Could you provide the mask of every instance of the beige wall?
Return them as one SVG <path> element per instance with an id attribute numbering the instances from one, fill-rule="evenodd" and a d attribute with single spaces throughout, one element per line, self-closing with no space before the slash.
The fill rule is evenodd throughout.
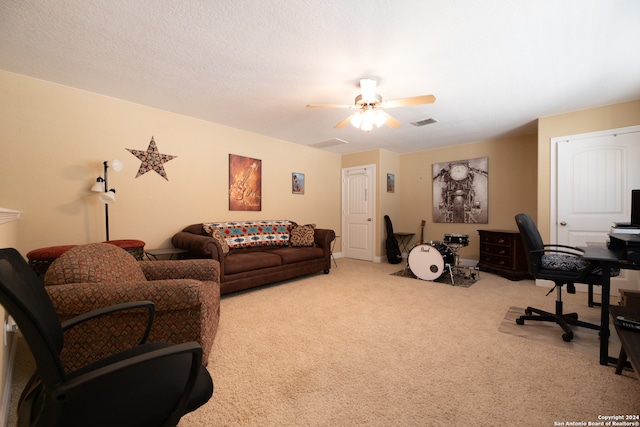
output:
<path id="1" fill-rule="evenodd" d="M 375 246 L 374 255 L 375 259 L 385 258 L 386 254 L 385 244 L 386 234 L 386 225 L 384 221 L 384 215 L 389 215 L 394 226 L 394 231 L 403 231 L 397 228 L 396 223 L 400 218 L 401 212 L 400 196 L 402 189 L 402 185 L 400 165 L 400 155 L 383 149 L 377 149 L 369 151 L 345 155 L 342 158 L 342 167 L 347 168 L 368 165 L 372 164 L 376 166 L 376 204 L 375 209 L 376 225 L 374 241 L 376 242 Z M 395 192 L 387 192 L 387 173 L 394 174 L 395 178 Z"/>
<path id="2" fill-rule="evenodd" d="M 378 235 L 380 239 L 375 251 L 382 256 L 386 256 L 385 242 L 387 237 L 386 230 L 386 224 L 384 221 L 384 215 L 388 215 L 392 221 L 394 232 L 403 231 L 400 223 L 402 215 L 403 208 L 401 204 L 401 197 L 404 185 L 403 176 L 401 169 L 401 155 L 385 150 L 380 150 L 380 155 L 378 187 L 379 191 L 378 202 L 378 218 L 380 219 L 378 223 Z M 387 192 L 387 174 L 394 174 L 395 182 L 395 188 L 394 192 Z"/>
<path id="3" fill-rule="evenodd" d="M 253 134 L 168 112 L 0 71 L 0 200 L 3 205 L 23 211 L 17 248 L 24 256 L 31 249 L 52 245 L 85 243 L 105 240 L 104 207 L 89 190 L 102 171 L 102 161 L 118 158 L 125 164 L 122 172 L 109 171 L 109 186 L 116 189 L 117 202 L 109 210 L 111 239 L 140 239 L 147 243 L 146 248 L 170 246 L 170 236 L 187 225 L 203 221 L 265 219 L 289 219 L 302 223 L 314 223 L 323 228 L 340 229 L 340 174 L 341 160 L 339 155 Z M 228 211 L 228 157 L 229 153 L 262 159 L 262 212 Z M 178 156 L 164 165 L 169 181 L 152 171 L 135 178 L 141 162 L 125 149 L 146 150 L 152 135 L 161 153 Z M 305 173 L 305 195 L 292 195 L 291 188 L 291 172 Z"/>
<path id="4" fill-rule="evenodd" d="M 423 219 L 426 223 L 424 233 L 425 241 L 442 241 L 447 233 L 469 235 L 470 245 L 459 250 L 461 258 L 479 260 L 479 248 L 478 229 L 493 229 L 516 230 L 514 216 L 521 212 L 535 213 L 536 209 L 536 135 L 518 137 L 484 141 L 451 147 L 401 155 L 401 165 L 403 186 L 401 199 L 402 213 L 399 225 L 404 231 L 415 232 L 418 241 L 420 233 L 420 224 Z M 488 224 L 466 224 L 434 223 L 432 211 L 433 199 L 433 181 L 432 164 L 437 163 L 469 159 L 488 156 Z"/>
<path id="5" fill-rule="evenodd" d="M 383 218 L 385 214 L 391 217 L 395 231 L 412 232 L 416 234 L 414 241 L 419 241 L 421 220 L 426 222 L 424 233 L 425 240 L 443 240 L 446 233 L 469 235 L 470 245 L 459 252 L 462 258 L 479 259 L 478 229 L 516 229 L 514 217 L 518 212 L 536 213 L 536 135 L 529 135 L 520 137 L 483 141 L 458 146 L 399 155 L 385 150 L 375 150 L 343 156 L 342 164 L 344 168 L 376 163 L 378 178 L 376 256 L 385 256 L 384 244 L 386 235 Z M 432 205 L 432 164 L 487 156 L 489 160 L 489 224 L 433 224 Z M 386 173 L 394 173 L 396 184 L 395 193 L 386 193 Z"/>
<path id="6" fill-rule="evenodd" d="M 537 224 L 544 240 L 548 242 L 550 234 L 550 200 L 551 168 L 550 161 L 551 157 L 550 144 L 553 138 L 631 126 L 640 125 L 640 100 L 623 103 L 574 112 L 566 114 L 540 118 L 538 128 L 538 167 Z"/>

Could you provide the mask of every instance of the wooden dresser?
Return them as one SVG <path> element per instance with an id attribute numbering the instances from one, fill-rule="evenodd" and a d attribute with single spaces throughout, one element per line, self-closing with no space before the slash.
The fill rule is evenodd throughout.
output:
<path id="1" fill-rule="evenodd" d="M 502 276 L 510 280 L 515 280 L 528 279 L 532 278 L 528 271 L 528 265 L 521 237 L 519 231 L 499 230 L 478 230 L 480 237 L 480 257 L 479 266 L 480 270 L 494 273 Z"/>

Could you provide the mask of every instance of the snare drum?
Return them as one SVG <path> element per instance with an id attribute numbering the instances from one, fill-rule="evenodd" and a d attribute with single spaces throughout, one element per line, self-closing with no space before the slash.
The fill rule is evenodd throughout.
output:
<path id="1" fill-rule="evenodd" d="M 444 242 L 449 245 L 459 247 L 465 247 L 469 245 L 469 235 L 455 234 L 445 234 L 444 238 Z"/>
<path id="2" fill-rule="evenodd" d="M 407 260 L 410 270 L 419 278 L 423 280 L 436 280 L 444 273 L 445 265 L 452 265 L 455 261 L 455 255 L 449 246 L 441 242 L 433 241 L 428 243 L 415 245 L 409 252 Z"/>

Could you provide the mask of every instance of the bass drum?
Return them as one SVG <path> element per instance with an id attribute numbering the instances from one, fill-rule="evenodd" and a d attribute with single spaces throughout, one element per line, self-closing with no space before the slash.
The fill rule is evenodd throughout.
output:
<path id="1" fill-rule="evenodd" d="M 433 241 L 428 243 L 415 245 L 409 252 L 407 260 L 410 269 L 419 279 L 432 281 L 438 279 L 443 273 L 445 268 L 445 264 L 452 265 L 455 261 L 455 256 L 453 251 L 445 244 L 441 242 L 435 242 Z"/>

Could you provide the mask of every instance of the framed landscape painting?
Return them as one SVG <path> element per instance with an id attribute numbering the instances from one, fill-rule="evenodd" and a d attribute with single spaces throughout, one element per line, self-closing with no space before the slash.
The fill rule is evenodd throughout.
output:
<path id="1" fill-rule="evenodd" d="M 395 191 L 395 178 L 394 174 L 387 173 L 387 192 L 390 193 L 394 193 Z"/>
<path id="2" fill-rule="evenodd" d="M 305 175 L 301 173 L 294 173 L 296 172 L 292 173 L 292 194 L 298 194 L 303 195 L 305 191 Z"/>

